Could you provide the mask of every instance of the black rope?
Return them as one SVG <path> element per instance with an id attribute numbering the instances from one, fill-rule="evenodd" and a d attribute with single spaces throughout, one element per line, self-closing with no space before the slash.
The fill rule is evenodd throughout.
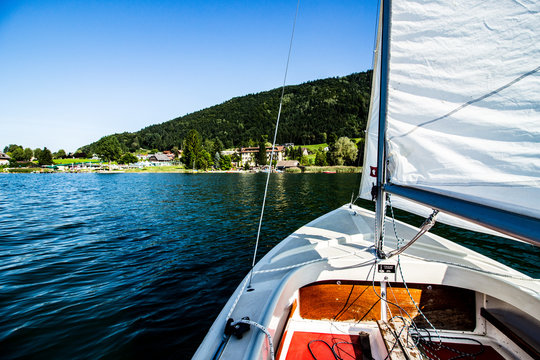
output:
<path id="1" fill-rule="evenodd" d="M 356 359 L 356 354 L 351 354 L 338 346 L 342 344 L 347 344 L 352 346 L 354 351 L 354 345 L 358 345 L 351 342 L 345 341 L 339 341 L 335 342 L 332 346 L 325 341 L 320 339 L 316 339 L 310 341 L 307 346 L 310 353 L 314 360 L 318 360 L 313 351 L 311 347 L 312 344 L 318 342 L 323 343 L 331 352 L 335 360 L 347 360 L 340 356 L 342 352 L 347 355 L 352 359 Z M 362 351 L 362 354 L 365 359 L 365 355 Z M 371 356 L 371 360 L 375 360 L 372 358 Z M 339 340 L 338 338 L 334 340 Z"/>
<path id="2" fill-rule="evenodd" d="M 453 352 L 457 354 L 457 356 L 452 357 L 447 360 L 455 360 L 463 358 L 471 358 L 473 359 L 479 356 L 485 352 L 485 346 L 479 341 L 473 338 L 459 337 L 439 336 L 444 339 L 455 340 L 464 340 L 472 342 L 480 346 L 480 350 L 478 352 L 472 353 L 462 351 L 451 346 L 449 344 L 439 343 L 439 349 L 432 348 L 433 342 L 431 339 L 431 335 L 429 331 L 427 336 L 416 334 L 418 341 L 419 348 L 428 358 L 436 360 L 440 360 L 440 358 L 435 354 L 431 351 L 437 351 L 441 349 L 445 349 Z M 424 340 L 427 338 L 429 340 Z"/>
<path id="3" fill-rule="evenodd" d="M 331 346 L 325 341 L 323 340 L 318 339 L 314 340 L 311 340 L 308 344 L 308 349 L 310 353 L 314 360 L 318 360 L 317 359 L 313 352 L 311 348 L 311 344 L 316 342 L 320 342 L 327 346 L 332 353 L 335 359 L 338 360 L 342 360 L 335 352 Z"/>
<path id="4" fill-rule="evenodd" d="M 356 302 L 364 293 L 368 288 L 367 286 L 348 306 L 348 303 L 353 293 L 353 291 L 355 287 L 355 285 L 353 285 L 350 292 L 348 297 L 343 307 L 337 314 L 334 318 L 334 320 L 336 320 L 351 308 Z M 366 313 L 362 318 L 362 319 L 368 314 Z M 369 312 L 371 309 L 367 311 Z"/>

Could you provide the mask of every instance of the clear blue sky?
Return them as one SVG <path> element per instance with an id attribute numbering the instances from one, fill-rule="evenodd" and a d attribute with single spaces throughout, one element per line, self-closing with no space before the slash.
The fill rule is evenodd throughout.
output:
<path id="1" fill-rule="evenodd" d="M 282 84 L 289 42 L 297 0 L 249 1 L 232 0 L 110 1 L 91 0 L 71 1 L 50 0 L 22 1 L 0 0 L 0 152 L 7 144 L 14 143 L 33 148 L 46 146 L 53 151 L 62 148 L 69 152 L 109 134 L 137 130 L 149 125 L 163 122 L 222 102 L 234 97 L 276 88 Z M 296 84 L 320 78 L 345 75 L 371 68 L 377 6 L 377 0 L 301 0 L 287 84 Z"/>

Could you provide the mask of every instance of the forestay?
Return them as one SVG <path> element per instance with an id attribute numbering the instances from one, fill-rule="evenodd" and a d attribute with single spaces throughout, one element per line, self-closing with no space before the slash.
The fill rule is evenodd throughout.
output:
<path id="1" fill-rule="evenodd" d="M 539 3 L 504 0 L 493 2 L 470 0 L 452 1 L 452 6 L 419 0 L 415 1 L 393 1 L 390 22 L 390 52 L 387 94 L 387 176 L 389 183 L 427 191 L 506 211 L 540 219 L 540 60 Z M 378 80 L 374 80 L 372 103 L 369 122 L 361 194 L 365 198 L 370 198 L 376 167 L 378 108 Z M 377 65 L 373 73 L 377 79 L 378 69 Z M 376 65 L 381 61 L 376 52 Z"/>

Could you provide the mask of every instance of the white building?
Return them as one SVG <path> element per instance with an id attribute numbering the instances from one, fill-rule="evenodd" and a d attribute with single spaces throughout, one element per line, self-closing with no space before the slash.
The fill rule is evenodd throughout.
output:
<path id="1" fill-rule="evenodd" d="M 157 166 L 166 166 L 171 165 L 171 161 L 169 157 L 165 154 L 159 153 L 155 153 L 157 154 L 153 154 L 149 155 L 148 160 L 152 165 Z"/>
<path id="2" fill-rule="evenodd" d="M 11 159 L 8 155 L 2 152 L 0 152 L 0 166 L 1 166 L 9 164 L 9 160 Z"/>
<path id="3" fill-rule="evenodd" d="M 245 166 L 246 162 L 250 166 L 255 166 L 257 157 L 259 152 L 259 147 L 248 147 L 244 148 L 241 148 L 236 151 L 241 157 L 239 166 Z M 276 146 L 274 149 L 274 160 L 279 161 L 283 160 L 284 156 L 284 146 Z M 269 164 L 271 156 L 272 151 L 272 147 L 266 147 L 266 152 L 267 164 Z"/>

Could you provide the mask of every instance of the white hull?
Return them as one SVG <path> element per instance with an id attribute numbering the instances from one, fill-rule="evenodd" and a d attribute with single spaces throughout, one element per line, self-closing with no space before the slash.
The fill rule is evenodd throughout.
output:
<path id="1" fill-rule="evenodd" d="M 308 329 L 339 334 L 364 331 L 370 334 L 371 353 L 374 359 L 384 359 L 388 354 L 375 321 L 344 321 L 303 319 L 292 305 L 299 300 L 299 289 L 307 285 L 322 282 L 338 284 L 357 281 L 374 283 L 377 287 L 387 283 L 397 283 L 437 285 L 473 290 L 475 299 L 474 312 L 476 319 L 474 329 L 463 331 L 439 329 L 439 333 L 478 339 L 484 344 L 493 347 L 503 358 L 531 359 L 530 354 L 500 331 L 481 314 L 481 309 L 492 310 L 504 315 L 516 334 L 530 343 L 538 342 L 540 330 L 540 283 L 506 266 L 438 236 L 429 233 L 423 236 L 400 257 L 403 279 L 397 266 L 394 273 L 377 272 L 379 264 L 396 265 L 397 257 L 376 263 L 373 246 L 374 213 L 361 208 L 347 205 L 325 215 L 304 226 L 286 238 L 255 265 L 251 291 L 247 291 L 248 276 L 239 286 L 221 312 L 194 356 L 194 359 L 213 359 L 221 344 L 220 359 L 269 359 L 268 339 L 263 332 L 253 326 L 239 339 L 233 336 L 222 343 L 226 321 L 230 317 L 236 321 L 246 317 L 264 326 L 272 336 L 274 351 L 281 347 L 280 359 L 285 359 L 290 338 L 295 329 Z M 419 231 L 415 227 L 396 221 L 397 234 L 401 237 L 409 240 Z M 385 243 L 389 251 L 397 246 L 391 219 L 387 219 Z M 380 315 L 389 319 L 392 314 L 383 315 L 385 311 L 383 305 Z M 287 336 L 283 336 L 287 326 Z"/>

